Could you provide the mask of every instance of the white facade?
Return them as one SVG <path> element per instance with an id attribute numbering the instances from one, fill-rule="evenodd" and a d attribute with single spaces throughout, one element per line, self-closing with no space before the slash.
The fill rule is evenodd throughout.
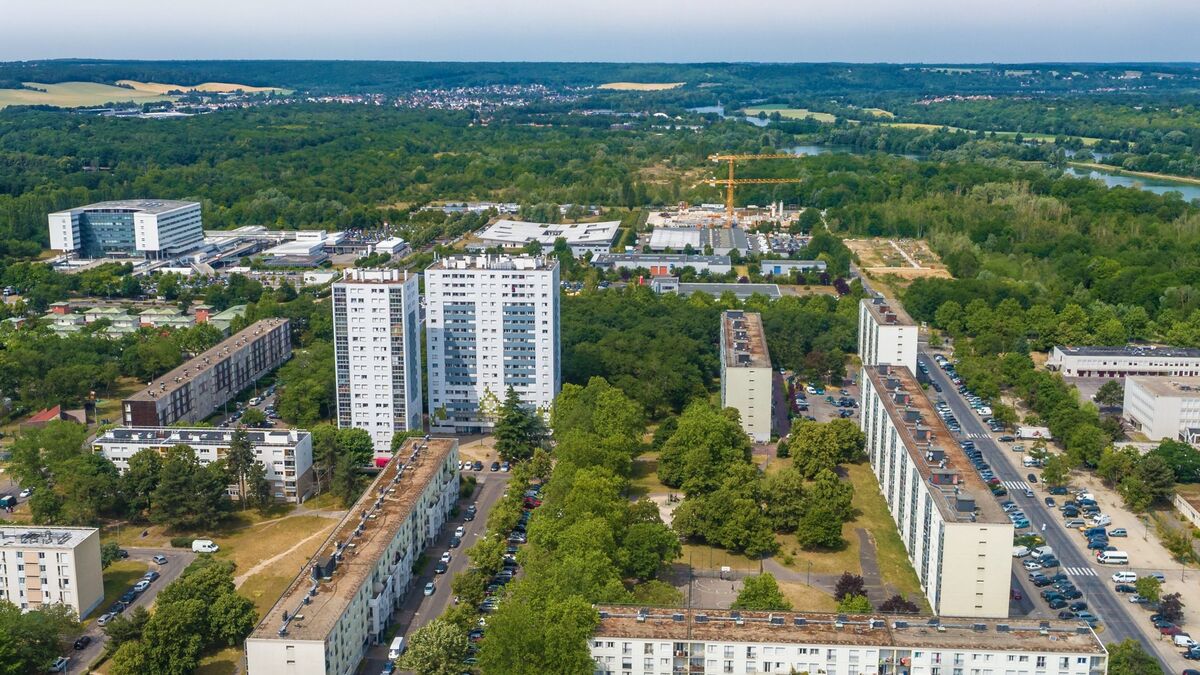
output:
<path id="1" fill-rule="evenodd" d="M 511 386 L 525 404 L 547 413 L 561 386 L 559 266 L 551 256 L 458 256 L 440 260 L 425 271 L 427 352 L 430 426 L 435 429 L 465 431 L 491 428 L 494 414 Z"/>
<path id="2" fill-rule="evenodd" d="M 722 313 L 720 337 L 721 377 L 721 406 L 738 409 L 742 427 L 755 442 L 764 443 L 770 440 L 772 427 L 773 373 L 760 315 L 739 310 L 728 310 Z"/>
<path id="3" fill-rule="evenodd" d="M 685 268 L 692 267 L 698 274 L 706 271 L 718 275 L 733 271 L 730 257 L 726 255 L 715 256 L 672 254 L 619 253 L 596 255 L 591 262 L 593 266 L 604 269 L 647 269 L 652 276 L 672 275 Z"/>
<path id="4" fill-rule="evenodd" d="M 570 248 L 574 256 L 580 257 L 589 252 L 593 254 L 608 253 L 620 227 L 620 221 L 593 222 L 566 224 L 529 222 L 500 219 L 475 234 L 484 246 L 517 247 L 536 240 L 546 250 L 552 248 L 558 239 L 563 239 Z"/>
<path id="5" fill-rule="evenodd" d="M 414 442 L 391 460 L 305 567 L 245 641 L 247 675 L 349 675 L 356 672 L 369 647 L 384 642 L 395 610 L 412 589 L 414 561 L 432 544 L 447 521 L 459 493 L 458 444 L 455 439 L 434 439 Z"/>
<path id="6" fill-rule="evenodd" d="M 1125 377 L 1123 415 L 1135 429 L 1139 430 L 1152 441 L 1166 439 L 1190 442 L 1200 434 L 1200 378 L 1178 378 L 1144 377 Z"/>
<path id="7" fill-rule="evenodd" d="M 332 303 L 335 353 L 335 375 L 339 428 L 360 428 L 370 432 L 377 458 L 390 456 L 393 434 L 422 428 L 422 411 L 420 324 L 420 306 L 418 277 L 395 269 L 355 269 L 332 287 Z"/>
<path id="8" fill-rule="evenodd" d="M 963 450 L 938 418 L 911 373 L 904 368 L 877 366 L 863 368 L 861 422 L 866 439 L 866 452 L 913 566 L 934 612 L 946 616 L 1000 618 L 1008 616 L 1011 551 L 1014 529 L 987 487 L 972 468 Z"/>
<path id="9" fill-rule="evenodd" d="M 139 253 L 150 259 L 170 259 L 201 246 L 204 238 L 200 203 L 145 199 L 103 202 L 48 215 L 51 248 L 91 258 L 114 254 L 130 255 Z"/>
<path id="10" fill-rule="evenodd" d="M 93 441 L 93 450 L 113 462 L 121 474 L 127 470 L 129 458 L 141 450 L 150 449 L 164 455 L 171 446 L 186 445 L 192 448 L 201 464 L 205 465 L 224 458 L 228 451 L 234 430 L 217 428 L 146 427 L 123 427 L 108 430 Z M 310 495 L 312 479 L 312 441 L 309 432 L 298 429 L 281 429 L 277 430 L 245 429 L 254 452 L 256 460 L 265 467 L 267 480 L 272 483 L 274 497 L 281 501 L 300 503 Z M 239 497 L 239 485 L 229 485 L 229 495 Z"/>
<path id="11" fill-rule="evenodd" d="M 1011 624 L 1002 622 L 969 623 L 946 621 L 931 626 L 924 617 L 872 617 L 715 610 L 678 610 L 599 606 L 601 620 L 589 645 L 596 675 L 674 675 L 681 672 L 714 675 L 757 673 L 802 673 L 836 675 L 1104 675 L 1107 670 L 1107 652 L 1096 636 L 1083 622 L 1015 620 Z"/>
<path id="12" fill-rule="evenodd" d="M 768 259 L 760 261 L 760 270 L 763 275 L 777 276 L 782 275 L 787 276 L 793 271 L 804 272 L 825 272 L 827 268 L 826 262 L 821 260 Z"/>
<path id="13" fill-rule="evenodd" d="M 884 297 L 864 298 L 860 303 L 858 340 L 859 344 L 858 352 L 863 366 L 882 365 L 893 365 L 907 367 L 912 374 L 916 372 L 918 328 L 900 307 L 888 304 Z"/>
<path id="14" fill-rule="evenodd" d="M 100 551 L 99 530 L 95 528 L 51 527 L 22 527 L 0 526 L 0 601 L 9 601 L 22 610 L 34 610 L 50 604 L 64 604 L 74 609 L 80 618 L 85 617 L 103 601 L 104 594 Z"/>
<path id="15" fill-rule="evenodd" d="M 1099 377 L 1110 378 L 1132 376 L 1200 377 L 1200 349 L 1131 345 L 1120 347 L 1081 347 L 1055 346 L 1049 355 L 1046 364 L 1047 370 L 1056 371 L 1067 377 Z"/>

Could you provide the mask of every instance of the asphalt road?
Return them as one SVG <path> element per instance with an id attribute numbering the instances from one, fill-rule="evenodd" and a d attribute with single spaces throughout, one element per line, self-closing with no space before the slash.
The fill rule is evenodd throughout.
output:
<path id="1" fill-rule="evenodd" d="M 465 551 L 477 542 L 486 532 L 486 523 L 492 508 L 500 498 L 508 485 L 510 474 L 505 472 L 490 472 L 485 467 L 484 471 L 464 473 L 477 476 L 478 484 L 474 498 L 477 508 L 476 518 L 468 523 L 462 519 L 467 502 L 460 502 L 460 514 L 446 523 L 435 542 L 425 553 L 427 561 L 421 574 L 413 580 L 396 618 L 397 636 L 406 636 L 438 617 L 450 606 L 453 599 L 451 581 L 455 575 L 468 569 L 470 560 Z M 357 672 L 367 674 L 380 673 L 387 660 L 388 644 L 373 646 Z M 441 554 L 450 550 L 452 557 L 448 571 L 441 575 L 435 575 L 434 568 Z M 449 541 L 456 527 L 462 525 L 466 531 L 460 547 L 449 549 Z M 430 581 L 435 583 L 435 592 L 430 597 L 423 594 L 424 585 Z"/>
<path id="2" fill-rule="evenodd" d="M 1010 488 L 1007 498 L 1017 503 L 1029 518 L 1033 530 L 1045 538 L 1061 562 L 1062 567 L 1085 571 L 1083 575 L 1065 570 L 1083 594 L 1091 612 L 1099 616 L 1104 627 L 1101 639 L 1107 643 L 1133 638 L 1141 642 L 1149 653 L 1157 655 L 1165 666 L 1168 662 L 1156 648 L 1155 640 L 1149 638 L 1150 625 L 1143 616 L 1137 621 L 1127 612 L 1128 603 L 1114 591 L 1110 578 L 1112 571 L 1128 568 L 1099 565 L 1079 547 L 1079 533 L 1065 529 L 1060 513 L 1054 508 L 1045 506 L 1043 499 L 1049 494 L 1041 490 L 1042 484 L 1030 485 L 1036 492 L 1032 499 L 1024 497 L 1023 490 Z M 930 389 L 928 394 L 935 399 L 939 396 L 947 402 L 962 428 L 961 437 L 973 440 L 998 478 L 1005 483 L 1028 483 L 1026 476 L 1031 471 L 1016 464 L 1012 458 L 1023 456 L 997 446 L 993 436 L 934 360 L 931 353 L 922 348 L 918 357 L 927 364 L 931 378 L 944 390 L 939 394 Z M 1014 563 L 1015 575 L 1024 581 L 1028 578 L 1018 563 Z M 1033 602 L 1040 609 L 1046 605 L 1035 592 Z M 1025 587 L 1030 591 L 1039 590 L 1026 583 Z"/>
<path id="3" fill-rule="evenodd" d="M 161 576 L 144 592 L 135 600 L 126 612 L 131 611 L 133 607 L 144 607 L 149 609 L 158 593 L 169 584 L 179 577 L 185 567 L 194 560 L 196 554 L 190 551 L 173 548 L 145 548 L 127 547 L 131 560 L 147 561 L 149 570 L 158 571 Z M 93 616 L 87 628 L 81 635 L 89 635 L 92 639 L 91 644 L 83 650 L 70 652 L 71 660 L 66 672 L 73 673 L 81 673 L 86 671 L 86 667 L 101 655 L 107 638 L 102 627 L 98 626 L 95 621 L 108 607 L 103 606 L 93 611 Z M 160 554 L 167 556 L 168 562 L 164 565 L 159 565 L 151 561 L 153 556 Z"/>

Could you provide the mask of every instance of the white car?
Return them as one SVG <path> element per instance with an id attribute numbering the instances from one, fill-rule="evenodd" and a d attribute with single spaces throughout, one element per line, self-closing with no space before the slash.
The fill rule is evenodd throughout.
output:
<path id="1" fill-rule="evenodd" d="M 19 497 L 24 498 L 29 497 L 32 493 L 32 488 L 25 488 L 19 493 Z"/>
<path id="2" fill-rule="evenodd" d="M 452 557 L 451 553 L 447 551 L 441 555 L 440 560 L 443 563 L 450 563 Z"/>
<path id="3" fill-rule="evenodd" d="M 215 544 L 212 540 L 206 539 L 198 539 L 192 541 L 192 551 L 200 553 L 214 553 L 219 550 L 219 546 Z"/>
<path id="4" fill-rule="evenodd" d="M 1029 571 L 1034 571 L 1043 569 L 1043 566 L 1039 563 L 1035 561 L 1031 560 L 1027 560 L 1023 562 L 1023 568 Z"/>
<path id="5" fill-rule="evenodd" d="M 102 627 L 108 624 L 116 615 L 112 613 L 105 613 L 98 618 L 96 622 L 98 626 Z"/>
<path id="6" fill-rule="evenodd" d="M 262 398 L 257 396 L 252 398 L 249 401 L 249 405 L 253 406 L 257 406 L 258 405 L 262 402 Z"/>
<path id="7" fill-rule="evenodd" d="M 1031 552 L 1035 557 L 1042 557 L 1055 554 L 1052 547 L 1047 545 L 1042 545 L 1044 546 L 1039 546 L 1033 549 Z"/>
<path id="8" fill-rule="evenodd" d="M 424 588 L 424 596 L 431 596 L 435 591 L 435 586 L 433 582 L 427 582 Z"/>
<path id="9" fill-rule="evenodd" d="M 1127 571 L 1115 572 L 1111 577 L 1111 580 L 1115 583 L 1133 583 L 1137 581 L 1138 577 L 1136 572 Z"/>
<path id="10" fill-rule="evenodd" d="M 1023 546 L 1017 546 L 1013 548 L 1013 558 L 1019 558 L 1024 557 L 1030 555 L 1030 548 Z"/>
<path id="11" fill-rule="evenodd" d="M 462 526 L 457 526 L 454 532 L 454 536 L 460 538 L 460 539 L 465 536 L 465 528 Z"/>

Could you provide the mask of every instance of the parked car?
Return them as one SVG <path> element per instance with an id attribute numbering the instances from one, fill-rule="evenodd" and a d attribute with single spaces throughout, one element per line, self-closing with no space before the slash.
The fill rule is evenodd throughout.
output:
<path id="1" fill-rule="evenodd" d="M 48 670 L 51 672 L 60 672 L 65 673 L 68 669 L 70 658 L 61 656 L 56 659 Z"/>
<path id="2" fill-rule="evenodd" d="M 149 570 L 143 575 L 142 579 L 151 583 L 155 581 L 161 576 L 159 572 L 153 570 Z"/>
<path id="3" fill-rule="evenodd" d="M 461 538 L 465 536 L 465 528 L 462 526 L 457 526 L 454 531 L 453 536 Z"/>
<path id="4" fill-rule="evenodd" d="M 439 561 L 435 566 L 434 570 L 435 574 L 439 575 L 444 574 L 448 571 L 448 565 L 444 562 Z"/>
<path id="5" fill-rule="evenodd" d="M 1136 589 L 1134 586 L 1127 584 L 1117 584 L 1114 590 L 1118 593 L 1136 593 Z"/>
<path id="6" fill-rule="evenodd" d="M 1129 603 L 1140 604 L 1148 604 L 1149 600 L 1139 594 L 1135 593 L 1128 598 Z"/>
<path id="7" fill-rule="evenodd" d="M 482 461 L 476 460 L 471 467 L 475 471 L 483 471 L 483 465 Z"/>
<path id="8" fill-rule="evenodd" d="M 431 596 L 435 591 L 435 586 L 434 582 L 430 581 L 425 584 L 424 589 L 424 596 Z"/>
<path id="9" fill-rule="evenodd" d="M 150 584 L 149 580 L 142 579 L 135 584 L 133 588 L 139 593 L 143 592 L 149 588 Z"/>
<path id="10" fill-rule="evenodd" d="M 87 635 L 83 635 L 76 639 L 73 644 L 73 649 L 78 651 L 84 649 L 92 642 L 92 638 Z"/>
<path id="11" fill-rule="evenodd" d="M 449 547 L 452 549 L 457 548 L 461 543 L 461 538 L 454 536 L 452 536 L 449 541 Z"/>
<path id="12" fill-rule="evenodd" d="M 1128 535 L 1126 528 L 1116 528 L 1108 532 L 1109 537 L 1127 537 Z"/>
<path id="13" fill-rule="evenodd" d="M 100 616 L 96 621 L 97 625 L 102 627 L 108 624 L 116 615 L 115 613 L 105 613 Z"/>
<path id="14" fill-rule="evenodd" d="M 1123 584 L 1131 584 L 1137 581 L 1139 575 L 1135 572 L 1129 571 L 1119 571 L 1111 575 L 1112 582 Z"/>

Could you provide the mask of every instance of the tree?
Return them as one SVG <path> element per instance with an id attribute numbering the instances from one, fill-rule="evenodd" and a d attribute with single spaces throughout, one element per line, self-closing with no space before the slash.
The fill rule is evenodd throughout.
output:
<path id="1" fill-rule="evenodd" d="M 1159 607 L 1159 612 L 1166 620 L 1176 623 L 1180 623 L 1183 618 L 1183 611 L 1184 605 L 1181 601 L 1181 594 L 1177 592 L 1162 596 Z"/>
<path id="2" fill-rule="evenodd" d="M 676 559 L 682 550 L 677 535 L 666 525 L 660 522 L 641 522 L 630 525 L 625 533 L 621 550 L 618 555 L 623 567 L 623 575 L 645 580 L 654 579 L 664 563 Z"/>
<path id="3" fill-rule="evenodd" d="M 162 465 L 162 456 L 155 450 L 147 448 L 139 451 L 129 458 L 126 471 L 121 475 L 121 490 L 129 516 L 135 520 L 141 520 L 151 508 L 151 496 L 158 487 Z"/>
<path id="4" fill-rule="evenodd" d="M 132 608 L 131 612 L 119 614 L 108 622 L 104 628 L 105 633 L 109 639 L 105 646 L 106 652 L 111 656 L 124 643 L 140 639 L 150 615 L 144 607 L 140 606 Z"/>
<path id="5" fill-rule="evenodd" d="M 1159 602 L 1161 595 L 1161 581 L 1155 577 L 1149 576 L 1138 578 L 1134 585 L 1137 590 L 1137 594 L 1141 596 L 1151 603 L 1155 603 Z"/>
<path id="6" fill-rule="evenodd" d="M 539 675 L 543 673 L 583 673 L 595 669 L 587 643 L 599 621 L 598 613 L 587 601 L 577 596 L 548 599 L 536 606 L 521 598 L 511 598 L 500 606 L 488 619 L 488 639 L 483 641 L 479 656 L 480 671 L 520 675 Z"/>
<path id="7" fill-rule="evenodd" d="M 1160 457 L 1172 470 L 1177 481 L 1181 483 L 1191 483 L 1200 482 L 1200 451 L 1190 444 L 1172 440 L 1164 439 L 1157 448 L 1151 451 L 1148 455 Z"/>
<path id="8" fill-rule="evenodd" d="M 841 522 L 846 522 L 853 517 L 852 503 L 854 492 L 853 486 L 849 482 L 841 481 L 833 471 L 823 470 L 816 475 L 808 493 L 808 500 L 810 504 L 817 505 L 829 511 Z"/>
<path id="9" fill-rule="evenodd" d="M 242 498 L 261 512 L 267 511 L 274 503 L 274 485 L 268 480 L 265 466 L 260 462 L 254 462 L 250 467 L 245 480 L 247 495 Z"/>
<path id="10" fill-rule="evenodd" d="M 879 607 L 879 611 L 887 613 L 901 613 L 914 614 L 919 612 L 919 607 L 903 595 L 897 594 L 884 601 Z"/>
<path id="11" fill-rule="evenodd" d="M 780 610 L 790 610 L 793 606 L 782 593 L 774 576 L 769 573 L 746 577 L 743 581 L 743 586 L 732 606 L 733 609 L 757 610 L 761 611 Z"/>
<path id="12" fill-rule="evenodd" d="M 246 427 L 255 428 L 262 427 L 267 420 L 266 414 L 261 409 L 254 407 L 248 407 L 243 412 L 241 419 L 239 420 L 240 424 Z"/>
<path id="13" fill-rule="evenodd" d="M 837 608 L 839 612 L 847 613 L 860 614 L 870 613 L 873 609 L 868 598 L 863 595 L 848 595 L 840 600 Z"/>
<path id="14" fill-rule="evenodd" d="M 1174 473 L 1161 456 L 1148 454 L 1138 460 L 1131 473 L 1123 478 L 1118 486 L 1118 490 L 1129 508 L 1135 511 L 1144 511 L 1156 502 L 1167 501 L 1173 492 L 1174 484 Z"/>
<path id="15" fill-rule="evenodd" d="M 824 505 L 814 504 L 809 508 L 801 519 L 797 531 L 798 542 L 805 550 L 820 549 L 838 549 L 846 543 L 842 537 L 842 520 L 832 511 Z"/>
<path id="16" fill-rule="evenodd" d="M 337 430 L 336 437 L 337 450 L 340 456 L 348 457 L 352 465 L 358 467 L 364 467 L 370 465 L 374 456 L 374 444 L 367 430 L 359 428 L 342 428 Z"/>
<path id="17" fill-rule="evenodd" d="M 466 632 L 460 627 L 443 619 L 438 618 L 421 627 L 409 637 L 407 649 L 397 663 L 401 669 L 429 675 L 457 675 L 463 670 L 462 661 L 466 654 L 469 644 Z"/>
<path id="18" fill-rule="evenodd" d="M 546 434 L 545 426 L 539 414 L 523 403 L 513 387 L 509 385 L 504 401 L 500 404 L 494 431 L 495 447 L 500 456 L 507 461 L 517 461 L 530 458 L 534 449 L 540 445 Z"/>
<path id="19" fill-rule="evenodd" d="M 794 465 L 804 477 L 811 479 L 823 470 L 833 470 L 839 463 L 858 460 L 865 445 L 865 438 L 860 430 L 850 421 L 840 419 L 827 423 L 806 422 L 793 431 L 789 443 L 789 451 L 794 459 Z"/>
<path id="20" fill-rule="evenodd" d="M 247 485 L 247 479 L 253 466 L 257 463 L 253 447 L 250 442 L 248 434 L 244 428 L 240 427 L 233 431 L 225 458 L 226 465 L 231 475 L 238 484 L 238 494 L 244 510 L 249 504 Z"/>
<path id="21" fill-rule="evenodd" d="M 863 577 L 851 573 L 847 571 L 843 573 L 836 583 L 834 595 L 835 599 L 840 601 L 846 597 L 855 595 L 866 596 L 865 583 Z"/>
<path id="22" fill-rule="evenodd" d="M 682 488 L 687 495 L 714 491 L 723 481 L 732 465 L 749 460 L 751 447 L 748 437 L 742 429 L 735 410 L 729 408 L 721 410 L 704 401 L 692 404 L 680 415 L 677 430 L 663 445 L 659 461 L 658 472 L 661 480 L 669 486 Z"/>
<path id="23" fill-rule="evenodd" d="M 70 607 L 60 604 L 53 604 L 25 612 L 10 602 L 0 600 L 0 675 L 23 675 L 27 673 L 44 673 L 61 652 L 65 643 L 81 629 L 74 611 Z"/>
<path id="24" fill-rule="evenodd" d="M 1144 650 L 1140 642 L 1132 637 L 1121 642 L 1107 645 L 1108 653 L 1108 675 L 1162 675 L 1163 671 L 1157 658 Z"/>
<path id="25" fill-rule="evenodd" d="M 1093 397 L 1097 404 L 1102 406 L 1111 408 L 1121 406 L 1124 399 L 1124 392 L 1123 381 L 1119 379 L 1109 380 L 1102 384 Z"/>
<path id="26" fill-rule="evenodd" d="M 804 478 L 792 467 L 766 476 L 763 482 L 763 491 L 766 504 L 766 512 L 774 530 L 787 533 L 795 531 L 808 503 Z"/>
<path id="27" fill-rule="evenodd" d="M 155 665 L 151 658 L 149 649 L 143 641 L 134 639 L 123 643 L 114 652 L 111 659 L 109 670 L 113 675 L 140 675 L 150 672 L 154 672 Z"/>
<path id="28" fill-rule="evenodd" d="M 330 491 L 344 507 L 349 508 L 359 496 L 362 488 L 363 480 L 359 473 L 359 467 L 349 455 L 339 454 L 336 459 L 330 487 Z"/>
<path id="29" fill-rule="evenodd" d="M 106 569 L 114 562 L 120 559 L 120 548 L 118 544 L 114 542 L 109 542 L 101 545 L 101 565 L 102 569 Z"/>
<path id="30" fill-rule="evenodd" d="M 1050 455 L 1043 462 L 1042 479 L 1045 484 L 1052 486 L 1060 486 L 1066 483 L 1069 471 L 1067 463 L 1061 455 Z"/>
<path id="31" fill-rule="evenodd" d="M 315 487 L 318 493 L 322 491 L 323 481 L 327 483 L 332 474 L 337 447 L 337 428 L 332 424 L 324 422 L 310 428 L 313 450 L 313 462 Z"/>
<path id="32" fill-rule="evenodd" d="M 192 672 L 197 666 L 200 655 L 210 637 L 208 621 L 208 607 L 204 599 L 194 598 L 164 604 L 159 602 L 144 629 L 142 641 L 146 647 L 146 658 L 153 666 L 145 672 L 180 673 Z"/>
<path id="33" fill-rule="evenodd" d="M 235 592 L 229 591 L 218 596 L 209 607 L 208 613 L 209 627 L 208 637 L 211 641 L 224 646 L 240 645 L 253 629 L 258 620 L 258 615 L 251 601 Z"/>
<path id="34" fill-rule="evenodd" d="M 151 513 L 151 522 L 164 524 L 174 530 L 194 530 L 211 528 L 223 517 L 228 505 L 226 490 L 228 484 L 224 462 L 215 462 L 206 466 L 201 465 L 193 449 L 185 445 L 168 448 L 162 468 L 158 486 L 150 498 L 154 507 Z"/>

